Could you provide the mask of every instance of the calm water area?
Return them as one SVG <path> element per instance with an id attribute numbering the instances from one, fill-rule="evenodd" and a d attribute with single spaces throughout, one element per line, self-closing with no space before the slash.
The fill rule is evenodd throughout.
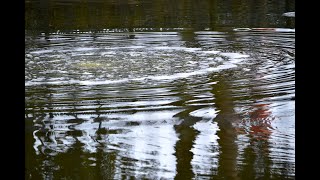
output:
<path id="1" fill-rule="evenodd" d="M 87 180 L 114 179 L 237 179 L 295 179 L 295 16 L 282 14 L 295 11 L 295 0 L 245 0 L 241 1 L 221 0 L 25 0 L 25 179 L 83 179 Z"/>

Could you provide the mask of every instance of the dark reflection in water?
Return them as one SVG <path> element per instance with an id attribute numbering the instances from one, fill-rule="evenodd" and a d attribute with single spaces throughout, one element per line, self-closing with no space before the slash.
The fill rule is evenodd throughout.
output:
<path id="1" fill-rule="evenodd" d="M 26 179 L 295 179 L 295 100 L 295 39 L 294 18 L 281 16 L 286 12 L 294 11 L 294 1 L 154 1 L 26 1 L 25 110 L 26 132 Z"/>
<path id="2" fill-rule="evenodd" d="M 202 30 L 206 28 L 213 30 L 219 30 L 232 27 L 294 27 L 294 18 L 290 18 L 282 16 L 283 13 L 295 11 L 295 0 L 265 0 L 261 1 L 249 0 L 240 1 L 222 0 L 204 0 L 200 1 L 188 0 L 175 1 L 169 0 L 98 0 L 32 0 L 26 1 L 26 30 L 39 30 L 48 32 L 81 30 L 80 31 L 120 28 L 127 28 L 131 31 L 135 28 L 154 28 L 158 30 L 161 28 L 192 28 L 196 30 Z"/>
<path id="3" fill-rule="evenodd" d="M 225 81 L 225 77 L 222 76 L 217 78 L 219 82 L 212 88 L 212 93 L 216 95 L 216 106 L 220 111 L 214 120 L 217 122 L 220 130 L 217 133 L 219 139 L 218 141 L 220 148 L 219 160 L 218 173 L 216 178 L 237 179 L 237 147 L 236 142 L 237 134 L 233 125 L 239 118 L 237 116 L 234 110 L 234 106 L 231 95 L 230 88 Z"/>

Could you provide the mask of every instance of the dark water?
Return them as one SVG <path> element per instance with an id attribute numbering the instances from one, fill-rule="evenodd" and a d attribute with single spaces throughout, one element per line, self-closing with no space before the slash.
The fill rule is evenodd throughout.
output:
<path id="1" fill-rule="evenodd" d="M 294 18 L 281 16 L 284 12 L 294 12 L 294 1 L 190 1 L 130 1 L 83 1 L 75 0 L 61 1 L 26 1 L 25 115 L 26 131 L 26 179 L 295 179 L 295 41 Z"/>

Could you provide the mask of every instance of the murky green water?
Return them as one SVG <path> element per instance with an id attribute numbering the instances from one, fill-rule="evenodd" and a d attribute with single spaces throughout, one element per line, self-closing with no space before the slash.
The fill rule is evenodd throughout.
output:
<path id="1" fill-rule="evenodd" d="M 281 16 L 284 13 L 294 11 L 294 1 L 197 1 L 77 1 L 26 1 L 25 115 L 26 131 L 26 179 L 295 179 L 295 41 L 294 18 Z"/>

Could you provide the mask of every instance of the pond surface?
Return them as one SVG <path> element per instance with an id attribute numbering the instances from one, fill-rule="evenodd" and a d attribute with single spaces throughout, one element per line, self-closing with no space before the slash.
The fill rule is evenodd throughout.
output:
<path id="1" fill-rule="evenodd" d="M 25 97 L 26 151 L 26 179 L 295 179 L 295 40 L 294 17 L 282 17 L 283 13 L 294 11 L 294 1 L 246 1 L 240 2 L 224 1 L 74 1 L 26 1 Z M 39 7 L 45 7 L 49 15 L 38 17 L 45 12 Z"/>

